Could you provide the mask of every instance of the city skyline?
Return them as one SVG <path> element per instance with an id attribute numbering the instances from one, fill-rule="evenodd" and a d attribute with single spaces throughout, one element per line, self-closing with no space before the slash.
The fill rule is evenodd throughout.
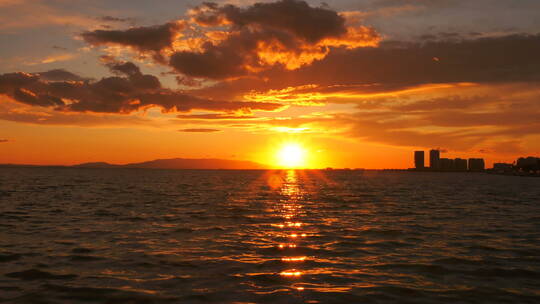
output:
<path id="1" fill-rule="evenodd" d="M 441 158 L 441 151 L 438 149 L 429 149 L 429 166 L 425 166 L 425 155 L 424 151 L 414 151 L 414 162 L 416 170 L 424 170 L 428 169 L 431 171 L 468 171 L 479 172 L 483 171 L 487 168 L 485 162 L 483 158 L 470 158 L 466 159 L 458 157 L 456 158 Z"/>

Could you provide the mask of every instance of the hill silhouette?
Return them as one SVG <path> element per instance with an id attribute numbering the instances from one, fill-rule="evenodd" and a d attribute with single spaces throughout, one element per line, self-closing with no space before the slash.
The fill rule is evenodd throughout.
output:
<path id="1" fill-rule="evenodd" d="M 137 163 L 131 163 L 123 165 L 110 164 L 105 162 L 98 162 L 86 163 L 75 165 L 72 167 L 87 168 L 136 168 L 159 169 L 265 169 L 266 167 L 260 164 L 254 162 L 238 160 L 216 159 L 198 159 L 176 158 L 171 159 L 160 159 Z"/>

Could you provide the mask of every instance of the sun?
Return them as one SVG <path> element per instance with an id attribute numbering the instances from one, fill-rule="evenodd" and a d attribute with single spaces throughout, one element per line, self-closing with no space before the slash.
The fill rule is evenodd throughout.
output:
<path id="1" fill-rule="evenodd" d="M 286 143 L 278 150 L 277 155 L 277 159 L 279 163 L 279 166 L 286 168 L 299 168 L 305 166 L 306 151 L 300 144 L 294 143 Z"/>

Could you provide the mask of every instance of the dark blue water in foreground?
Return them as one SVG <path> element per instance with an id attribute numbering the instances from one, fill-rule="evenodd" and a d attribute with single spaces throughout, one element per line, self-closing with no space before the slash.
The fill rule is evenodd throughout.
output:
<path id="1" fill-rule="evenodd" d="M 540 179 L 460 173 L 394 173 L 350 171 L 185 171 L 112 169 L 43 169 L 0 169 L 0 302 L 11 303 L 475 303 L 540 303 Z"/>

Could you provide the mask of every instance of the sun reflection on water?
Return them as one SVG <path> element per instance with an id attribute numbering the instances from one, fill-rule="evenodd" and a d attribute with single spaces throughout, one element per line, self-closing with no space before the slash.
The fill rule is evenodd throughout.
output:
<path id="1" fill-rule="evenodd" d="M 282 222 L 272 224 L 272 226 L 283 229 L 283 237 L 289 240 L 287 243 L 283 243 L 276 245 L 280 249 L 287 249 L 281 258 L 284 268 L 278 275 L 288 278 L 295 279 L 296 285 L 299 283 L 296 280 L 304 274 L 306 270 L 300 269 L 300 264 L 307 260 L 307 256 L 302 255 L 297 252 L 300 248 L 300 243 L 301 239 L 307 237 L 306 232 L 299 230 L 306 225 L 301 220 L 302 215 L 304 215 L 302 201 L 304 194 L 299 184 L 297 171 L 293 170 L 285 171 L 285 175 L 279 189 L 281 197 L 275 209 Z M 302 291 L 305 287 L 291 286 L 291 288 Z M 292 262 L 296 268 L 287 268 Z"/>
<path id="2" fill-rule="evenodd" d="M 305 256 L 301 256 L 299 257 L 282 257 L 282 259 L 281 260 L 285 262 L 293 262 L 304 261 L 308 258 Z"/>
<path id="3" fill-rule="evenodd" d="M 300 271 L 293 270 L 289 270 L 287 271 L 283 271 L 279 274 L 283 276 L 294 277 L 298 277 L 302 275 L 302 272 Z"/>

